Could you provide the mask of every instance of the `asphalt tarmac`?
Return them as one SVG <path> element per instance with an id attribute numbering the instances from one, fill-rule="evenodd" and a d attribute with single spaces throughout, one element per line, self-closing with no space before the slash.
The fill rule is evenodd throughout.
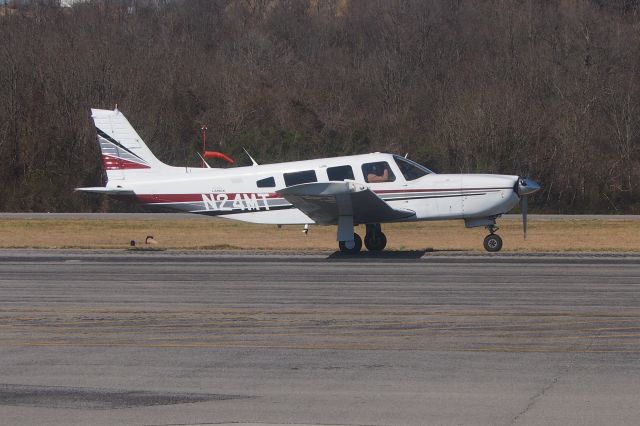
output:
<path id="1" fill-rule="evenodd" d="M 331 252 L 293 255 L 282 253 L 74 251 L 0 250 L 0 424 L 129 424 L 152 425 L 215 424 L 321 424 L 325 425 L 434 424 L 532 425 L 537 424 L 637 424 L 640 414 L 640 256 L 631 254 L 528 255 L 406 252 L 350 257 Z"/>

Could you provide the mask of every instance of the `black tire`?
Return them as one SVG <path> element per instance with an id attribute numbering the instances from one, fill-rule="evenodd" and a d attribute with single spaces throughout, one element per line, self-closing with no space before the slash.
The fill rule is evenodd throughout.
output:
<path id="1" fill-rule="evenodd" d="M 339 242 L 339 247 L 341 252 L 347 254 L 355 254 L 359 253 L 362 247 L 362 240 L 360 236 L 356 233 L 354 233 L 354 245 L 352 248 L 348 248 L 343 240 Z"/>
<path id="2" fill-rule="evenodd" d="M 503 243 L 502 239 L 499 235 L 495 234 L 491 234 L 487 236 L 486 236 L 484 240 L 484 248 L 489 252 L 496 252 L 500 251 L 503 245 Z"/>
<path id="3" fill-rule="evenodd" d="M 381 232 L 377 232 L 375 233 L 371 233 L 366 235 L 364 240 L 364 244 L 366 248 L 370 251 L 382 251 L 386 247 L 387 241 L 385 234 Z"/>

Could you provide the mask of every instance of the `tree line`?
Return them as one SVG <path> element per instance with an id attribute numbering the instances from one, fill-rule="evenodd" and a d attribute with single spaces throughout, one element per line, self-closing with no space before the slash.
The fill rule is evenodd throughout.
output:
<path id="1" fill-rule="evenodd" d="M 208 126 L 208 148 L 220 150 L 248 165 L 243 146 L 260 163 L 379 151 L 405 154 L 437 172 L 516 174 L 533 178 L 544 188 L 531 199 L 531 209 L 543 212 L 584 213 L 640 213 L 640 2 L 633 0 L 467 0 L 180 0 L 147 2 L 92 1 L 65 8 L 47 1 L 0 8 L 0 211 L 106 211 L 128 208 L 105 199 L 73 193 L 75 187 L 100 185 L 104 177 L 89 108 L 120 108 L 157 156 L 168 164 L 198 166 L 202 123 Z"/>

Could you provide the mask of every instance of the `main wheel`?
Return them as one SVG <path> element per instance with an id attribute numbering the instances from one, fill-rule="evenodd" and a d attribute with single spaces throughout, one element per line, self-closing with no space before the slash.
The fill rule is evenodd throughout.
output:
<path id="1" fill-rule="evenodd" d="M 339 247 L 341 252 L 347 254 L 355 254 L 361 251 L 362 245 L 362 240 L 360 236 L 356 233 L 354 233 L 354 239 L 353 243 L 349 242 L 341 241 L 339 243 Z"/>
<path id="2" fill-rule="evenodd" d="M 369 251 L 381 251 L 386 247 L 387 241 L 385 234 L 381 232 L 376 232 L 374 233 L 370 233 L 365 236 L 364 243 L 366 247 Z"/>
<path id="3" fill-rule="evenodd" d="M 484 248 L 489 252 L 497 252 L 501 250 L 503 243 L 503 242 L 500 236 L 496 234 L 491 234 L 487 236 L 486 236 L 484 240 Z"/>

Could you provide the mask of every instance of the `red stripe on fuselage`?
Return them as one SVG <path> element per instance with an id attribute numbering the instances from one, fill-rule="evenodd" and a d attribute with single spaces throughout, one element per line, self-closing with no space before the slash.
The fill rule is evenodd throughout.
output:
<path id="1" fill-rule="evenodd" d="M 143 203 L 151 204 L 158 203 L 178 203 L 199 202 L 203 201 L 202 194 L 139 194 L 136 199 Z M 460 188 L 438 189 L 409 189 L 387 190 L 374 191 L 376 194 L 385 195 L 413 193 L 426 192 L 449 192 L 454 191 L 461 192 L 475 190 L 490 190 L 513 189 L 509 187 L 493 187 L 491 188 Z M 245 192 L 247 193 L 230 193 L 204 193 L 207 196 L 217 196 L 220 194 L 225 194 L 231 202 L 238 196 L 256 194 L 256 195 L 265 193 Z M 279 199 L 284 198 L 275 193 L 268 193 L 266 199 Z"/>
<path id="2" fill-rule="evenodd" d="M 486 188 L 455 188 L 433 189 L 410 189 L 388 190 L 379 190 L 373 191 L 377 194 L 404 193 L 425 192 L 463 191 L 480 190 L 492 190 L 513 189 L 513 187 L 488 187 Z"/>
<path id="3" fill-rule="evenodd" d="M 202 194 L 141 194 L 136 196 L 137 200 L 143 203 L 153 204 L 154 203 L 172 203 L 203 202 Z M 203 194 L 207 196 L 223 194 L 227 195 L 227 201 L 233 201 L 238 195 L 242 197 L 245 195 L 251 195 L 253 194 L 258 195 L 258 193 L 209 193 Z M 278 199 L 282 197 L 275 193 L 271 193 L 266 196 L 267 199 Z"/>

